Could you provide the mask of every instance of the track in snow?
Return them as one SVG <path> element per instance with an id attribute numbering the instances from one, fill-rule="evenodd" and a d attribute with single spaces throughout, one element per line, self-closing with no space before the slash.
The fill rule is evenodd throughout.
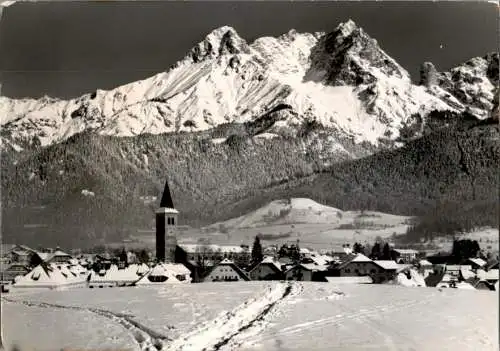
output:
<path id="1" fill-rule="evenodd" d="M 281 283 L 269 288 L 267 292 L 260 297 L 251 299 L 246 301 L 232 311 L 220 316 L 196 330 L 172 342 L 167 349 L 169 351 L 193 350 L 214 351 L 223 350 L 228 348 L 234 350 L 235 345 L 232 342 L 235 338 L 254 329 L 263 330 L 266 316 L 282 301 L 292 294 L 296 294 L 302 291 L 301 285 L 296 285 L 291 282 L 285 284 Z"/>
<path id="2" fill-rule="evenodd" d="M 139 346 L 141 350 L 162 350 L 165 341 L 170 341 L 171 339 L 151 329 L 132 319 L 130 315 L 119 313 L 101 309 L 76 306 L 70 306 L 40 302 L 35 302 L 20 300 L 14 300 L 4 297 L 3 300 L 13 303 L 19 303 L 30 307 L 51 308 L 55 308 L 69 310 L 74 310 L 88 312 L 101 316 L 119 324 L 129 331 Z"/>

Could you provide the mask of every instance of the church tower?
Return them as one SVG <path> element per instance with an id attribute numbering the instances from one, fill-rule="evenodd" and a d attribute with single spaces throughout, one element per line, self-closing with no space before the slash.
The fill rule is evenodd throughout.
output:
<path id="1" fill-rule="evenodd" d="M 160 208 L 156 211 L 156 259 L 160 262 L 175 262 L 175 252 L 177 244 L 177 221 L 179 212 L 174 207 L 167 179 L 164 189 L 160 204 Z"/>

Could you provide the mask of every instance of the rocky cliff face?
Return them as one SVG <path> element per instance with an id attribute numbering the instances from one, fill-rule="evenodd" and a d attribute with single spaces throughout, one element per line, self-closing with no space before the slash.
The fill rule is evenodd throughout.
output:
<path id="1" fill-rule="evenodd" d="M 473 58 L 461 65 L 454 68 L 449 72 L 436 72 L 435 68 L 429 64 L 426 64 L 421 76 L 421 82 L 425 85 L 438 96 L 448 100 L 450 104 L 457 106 L 461 105 L 463 109 L 481 119 L 489 118 L 494 111 L 495 99 L 498 99 L 499 69 L 499 53 L 492 53 L 484 56 Z M 438 87 L 447 92 L 444 94 L 435 89 L 434 88 Z"/>
<path id="2" fill-rule="evenodd" d="M 1 135 L 2 144 L 20 151 L 29 144 L 46 146 L 63 141 L 75 134 L 86 131 L 118 137 L 208 130 L 226 123 L 242 123 L 254 121 L 283 103 L 289 106 L 285 117 L 268 128 L 294 134 L 303 123 L 315 122 L 343 137 L 377 146 L 381 140 L 396 140 L 401 129 L 415 113 L 424 117 L 432 111 L 460 112 L 466 110 L 478 118 L 487 118 L 493 107 L 494 95 L 492 91 L 498 72 L 498 55 L 475 59 L 447 73 L 439 73 L 437 79 L 430 79 L 423 87 L 412 84 L 409 74 L 379 47 L 378 43 L 351 20 L 341 24 L 330 33 L 298 33 L 293 30 L 277 38 L 267 37 L 260 38 L 249 44 L 231 27 L 221 27 L 210 33 L 181 60 L 167 71 L 147 79 L 125 85 L 109 91 L 98 90 L 76 99 L 65 101 L 47 98 L 36 100 L 16 100 L 0 97 Z"/>

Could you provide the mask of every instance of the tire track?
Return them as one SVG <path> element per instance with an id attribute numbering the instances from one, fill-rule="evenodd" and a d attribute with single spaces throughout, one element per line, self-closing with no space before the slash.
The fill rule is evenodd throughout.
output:
<path id="1" fill-rule="evenodd" d="M 117 313 L 103 309 L 82 307 L 78 306 L 72 306 L 40 302 L 36 302 L 21 300 L 15 300 L 3 297 L 2 299 L 8 302 L 22 304 L 29 307 L 50 308 L 55 308 L 59 309 L 80 311 L 92 313 L 100 316 L 119 324 L 127 330 L 138 344 L 141 350 L 162 350 L 164 346 L 165 341 L 171 341 L 170 338 L 153 330 L 134 320 L 131 315 L 127 314 Z"/>

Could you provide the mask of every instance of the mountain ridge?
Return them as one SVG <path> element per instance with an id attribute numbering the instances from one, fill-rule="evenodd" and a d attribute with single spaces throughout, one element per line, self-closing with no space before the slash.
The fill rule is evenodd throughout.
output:
<path id="1" fill-rule="evenodd" d="M 347 136 L 376 145 L 380 138 L 396 139 L 403 123 L 414 114 L 425 116 L 433 110 L 459 112 L 466 109 L 474 89 L 468 86 L 461 90 L 463 81 L 472 77 L 485 82 L 481 90 L 484 99 L 469 112 L 481 119 L 489 117 L 494 93 L 487 91 L 495 87 L 483 80 L 487 69 L 481 61 L 471 72 L 450 76 L 452 83 L 424 87 L 412 84 L 409 74 L 379 47 L 378 43 L 350 20 L 341 24 L 331 33 L 298 33 L 293 30 L 276 38 L 262 36 L 249 45 L 232 27 L 224 26 L 211 32 L 183 58 L 166 71 L 149 78 L 124 85 L 108 91 L 99 90 L 72 100 L 43 99 L 35 100 L 17 100 L 0 97 L 0 110 L 2 117 L 2 143 L 21 151 L 27 144 L 38 143 L 43 146 L 63 141 L 73 134 L 89 130 L 105 135 L 132 136 L 144 133 L 157 134 L 172 132 L 208 130 L 224 123 L 241 123 L 251 121 L 280 104 L 290 104 L 294 113 L 288 115 L 275 127 L 292 131 L 305 120 L 312 120 Z M 448 90 L 461 92 L 462 102 Z M 498 63 L 498 53 L 493 59 Z"/>
<path id="2" fill-rule="evenodd" d="M 463 202 L 482 211 L 465 213 L 464 218 L 475 214 L 480 225 L 496 225 L 498 221 L 491 212 L 499 202 L 491 196 L 497 192 L 498 136 L 498 74 L 498 53 L 470 60 L 449 72 L 438 72 L 432 64 L 423 64 L 420 85 L 413 84 L 407 71 L 381 49 L 377 42 L 351 21 L 346 21 L 330 33 L 298 33 L 292 30 L 278 37 L 261 37 L 249 44 L 231 27 L 222 27 L 211 32 L 167 72 L 108 91 L 99 90 L 68 101 L 46 98 L 16 104 L 16 100 L 0 97 L 2 156 L 2 229 L 4 240 L 62 246 L 84 246 L 96 242 L 118 241 L 139 231 L 152 231 L 156 201 L 168 175 L 175 204 L 181 212 L 181 223 L 200 226 L 237 217 L 279 198 L 302 197 L 345 210 L 371 210 L 408 216 L 423 215 L 443 202 Z"/>
<path id="3" fill-rule="evenodd" d="M 338 158 L 338 154 L 322 146 L 328 136 L 314 130 L 302 138 L 288 138 L 278 137 L 267 139 L 243 137 L 238 141 L 213 143 L 212 135 L 187 133 L 182 135 L 149 135 L 121 138 L 86 133 L 73 136 L 65 142 L 31 151 L 19 159 L 19 154 L 7 154 L 2 159 L 2 231 L 4 240 L 20 242 L 43 242 L 48 245 L 83 246 L 96 241 L 118 241 L 141 230 L 153 230 L 155 212 L 167 174 L 175 205 L 181 212 L 180 220 L 183 225 L 200 226 L 241 216 L 279 198 L 299 197 L 310 198 L 323 205 L 349 210 L 371 210 L 400 215 L 416 216 L 424 215 L 440 203 L 459 203 L 484 208 L 476 217 L 482 225 L 498 225 L 497 168 L 500 157 L 498 146 L 499 132 L 497 124 L 479 124 L 471 119 L 467 128 L 463 122 L 428 131 L 425 136 L 408 141 L 402 148 L 365 155 L 354 160 L 350 157 Z"/>

